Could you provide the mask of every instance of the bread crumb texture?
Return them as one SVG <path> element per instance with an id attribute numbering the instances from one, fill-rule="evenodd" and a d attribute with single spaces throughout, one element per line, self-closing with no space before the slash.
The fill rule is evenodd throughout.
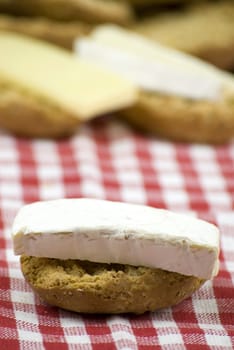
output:
<path id="1" fill-rule="evenodd" d="M 119 116 L 126 120 L 132 125 L 151 134 L 167 138 L 172 140 L 179 141 L 207 143 L 212 143 L 216 144 L 228 142 L 234 137 L 234 95 L 216 102 L 203 100 L 195 101 L 181 97 L 175 96 L 168 96 L 161 94 L 142 91 L 136 104 L 132 107 L 125 109 L 119 113 Z"/>
<path id="2" fill-rule="evenodd" d="M 41 258 L 25 256 L 21 256 L 21 265 L 22 271 L 26 279 L 31 286 L 41 297 L 45 301 L 49 304 L 73 311 L 85 313 L 134 313 L 139 314 L 149 311 L 154 311 L 158 309 L 168 307 L 178 303 L 189 296 L 203 284 L 204 280 L 191 276 L 186 276 L 176 273 L 166 271 L 159 269 L 154 269 L 143 267 L 136 267 L 127 265 L 94 263 L 85 261 L 73 260 L 62 260 L 47 258 Z"/>
<path id="3" fill-rule="evenodd" d="M 29 90 L 25 90 L 12 83 L 12 84 L 3 80 L 0 75 L 0 127 L 13 133 L 18 136 L 31 137 L 53 137 L 55 138 L 62 137 L 73 134 L 80 123 L 78 118 L 70 113 L 60 108 L 52 102 L 45 98 L 32 94 Z"/>
<path id="4" fill-rule="evenodd" d="M 233 24 L 234 18 L 234 1 L 223 1 L 196 3 L 191 6 L 185 7 L 184 11 L 172 11 L 165 14 L 157 14 L 146 17 L 137 23 L 133 25 L 133 29 L 139 33 L 144 35 L 157 42 L 161 43 L 197 56 L 225 69 L 231 69 L 234 65 L 234 47 L 233 43 L 234 35 L 234 28 Z"/>

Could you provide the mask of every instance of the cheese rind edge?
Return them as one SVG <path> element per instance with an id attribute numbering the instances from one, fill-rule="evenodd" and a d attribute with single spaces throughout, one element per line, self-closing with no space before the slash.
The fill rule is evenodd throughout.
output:
<path id="1" fill-rule="evenodd" d="M 158 268 L 187 275 L 191 275 L 205 279 L 213 278 L 218 273 L 219 239 L 219 232 L 216 226 L 195 218 L 173 213 L 166 210 L 137 205 L 89 199 L 65 199 L 61 200 L 34 203 L 26 206 L 21 209 L 15 219 L 12 230 L 15 254 L 62 259 L 76 259 L 107 263 L 117 263 Z"/>

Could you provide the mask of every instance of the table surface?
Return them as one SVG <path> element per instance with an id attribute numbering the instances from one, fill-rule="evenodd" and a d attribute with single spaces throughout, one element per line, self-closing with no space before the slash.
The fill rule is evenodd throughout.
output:
<path id="1" fill-rule="evenodd" d="M 0 134 L 0 349 L 38 349 L 62 349 L 106 350 L 123 349 L 129 350 L 172 349 L 234 349 L 234 156 L 234 144 L 215 146 L 176 144 L 145 136 L 138 133 L 114 119 L 103 119 L 86 125 L 71 139 L 58 141 L 44 140 L 24 140 L 5 134 Z M 12 249 L 11 230 L 12 222 L 19 208 L 24 204 L 39 200 L 49 200 L 64 197 L 89 197 L 143 204 L 195 215 L 218 225 L 221 231 L 220 273 L 213 281 L 209 281 L 191 297 L 174 307 L 138 316 L 131 315 L 103 316 L 78 314 L 51 307 L 42 302 L 32 291 L 22 276 L 19 265 L 19 258 L 14 256 Z"/>

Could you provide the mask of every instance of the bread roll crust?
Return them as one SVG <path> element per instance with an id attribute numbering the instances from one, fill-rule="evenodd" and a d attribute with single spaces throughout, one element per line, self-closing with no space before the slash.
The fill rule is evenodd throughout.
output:
<path id="1" fill-rule="evenodd" d="M 158 269 L 154 269 L 143 267 L 135 267 L 127 265 L 107 264 L 102 264 L 76 260 L 63 260 L 25 256 L 21 256 L 21 265 L 22 271 L 26 279 L 31 286 L 40 296 L 45 301 L 49 304 L 69 310 L 82 313 L 130 313 L 141 314 L 148 311 L 154 311 L 158 309 L 168 307 L 177 304 L 189 296 L 203 284 L 204 280 L 191 276 L 186 276 L 179 274 Z"/>
<path id="2" fill-rule="evenodd" d="M 213 2 L 203 2 L 195 1 L 193 5 L 185 7 L 183 10 L 167 12 L 160 14 L 156 14 L 147 16 L 132 25 L 132 29 L 156 42 L 198 57 L 218 66 L 219 68 L 232 70 L 234 67 L 234 5 L 233 1 L 222 0 Z M 209 21 L 206 19 L 209 15 Z"/>
<path id="3" fill-rule="evenodd" d="M 87 23 L 81 21 L 63 22 L 51 19 L 43 18 L 21 17 L 11 16 L 0 14 L 0 31 L 8 31 L 25 35 L 31 36 L 31 37 L 47 41 L 56 45 L 60 46 L 69 50 L 73 50 L 74 41 L 79 38 L 89 34 L 94 26 L 90 25 Z"/>
<path id="4" fill-rule="evenodd" d="M 168 96 L 158 93 L 150 93 L 142 91 L 137 103 L 134 106 L 124 110 L 119 113 L 120 117 L 139 129 L 154 135 L 177 141 L 208 143 L 219 144 L 229 142 L 234 136 L 234 104 L 232 100 L 223 98 L 221 101 L 192 100 L 176 96 Z"/>
<path id="5" fill-rule="evenodd" d="M 0 2 L 0 10 L 17 15 L 36 16 L 42 16 L 62 21 L 83 20 L 89 23 L 99 23 L 110 22 L 122 24 L 126 24 L 133 19 L 133 12 L 130 6 L 124 1 L 116 0 L 45 0 L 8 0 L 6 1 Z"/>
<path id="6" fill-rule="evenodd" d="M 36 96 L 27 91 L 23 91 L 15 86 L 11 86 L 11 84 L 7 84 L 0 81 L 0 127 L 18 136 L 28 137 L 59 138 L 70 135 L 73 133 L 80 124 L 79 119 L 75 116 L 68 112 L 59 108 L 52 103 L 38 96 Z"/>

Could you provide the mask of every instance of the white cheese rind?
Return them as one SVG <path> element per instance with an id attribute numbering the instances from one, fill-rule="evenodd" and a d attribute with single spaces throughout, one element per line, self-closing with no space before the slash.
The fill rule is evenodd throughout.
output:
<path id="1" fill-rule="evenodd" d="M 206 279 L 210 279 L 218 273 L 219 238 L 219 231 L 215 226 L 204 221 L 163 210 L 145 206 L 89 199 L 64 199 L 53 201 L 33 203 L 22 208 L 15 219 L 12 230 L 15 254 L 23 254 L 41 257 L 46 257 L 62 259 L 72 259 L 89 260 L 94 262 L 117 263 L 159 268 L 187 275 L 191 275 Z"/>
<path id="2" fill-rule="evenodd" d="M 170 48 L 165 47 L 131 31 L 120 28 L 114 25 L 103 25 L 94 30 L 90 36 L 83 39 L 78 39 L 75 44 L 75 50 L 79 56 L 98 65 L 109 69 L 127 78 L 145 90 L 180 96 L 187 98 L 196 100 L 203 99 L 214 101 L 221 99 L 225 93 L 234 92 L 234 80 L 232 76 L 198 59 Z"/>
<path id="3" fill-rule="evenodd" d="M 0 33 L 0 75 L 3 80 L 15 86 L 40 98 L 48 100 L 56 106 L 72 113 L 80 119 L 85 120 L 95 116 L 129 106 L 135 102 L 137 98 L 137 92 L 135 87 L 128 81 L 112 73 L 77 58 L 67 51 L 47 43 L 16 34 L 8 33 Z"/>

